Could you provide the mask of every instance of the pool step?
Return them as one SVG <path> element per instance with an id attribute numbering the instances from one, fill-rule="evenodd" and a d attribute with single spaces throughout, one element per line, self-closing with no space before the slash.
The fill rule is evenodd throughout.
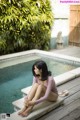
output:
<path id="1" fill-rule="evenodd" d="M 12 101 L 12 105 L 14 106 L 14 111 L 17 111 L 23 108 L 24 104 L 24 97 L 22 98 L 17 100 L 13 102 Z M 59 96 L 58 101 L 64 100 L 60 97 Z M 52 103 L 51 101 L 50 103 Z"/>
<path id="2" fill-rule="evenodd" d="M 17 111 L 21 109 L 23 105 L 24 99 L 24 98 L 29 92 L 31 88 L 31 86 L 21 89 L 21 91 L 23 94 L 23 98 L 20 99 L 13 102 L 12 101 L 12 105 L 14 106 L 14 111 Z"/>
<path id="3" fill-rule="evenodd" d="M 19 110 L 22 108 L 23 108 L 23 104 L 24 98 L 22 98 L 18 100 L 17 99 L 14 103 L 13 101 L 13 105 L 17 108 L 17 112 L 12 113 L 10 119 L 8 120 L 14 120 L 15 117 L 16 119 L 17 120 L 34 120 L 49 112 L 52 110 L 53 110 L 61 105 L 63 105 L 64 101 L 64 99 L 60 97 L 59 97 L 57 101 L 58 102 L 51 102 L 45 101 L 34 106 L 33 110 L 30 115 L 27 116 L 29 117 L 22 117 L 18 115 Z"/>
<path id="4" fill-rule="evenodd" d="M 14 106 L 14 111 L 18 111 L 19 110 L 23 107 L 24 101 L 24 97 L 20 99 L 13 102 L 12 101 L 12 105 Z"/>

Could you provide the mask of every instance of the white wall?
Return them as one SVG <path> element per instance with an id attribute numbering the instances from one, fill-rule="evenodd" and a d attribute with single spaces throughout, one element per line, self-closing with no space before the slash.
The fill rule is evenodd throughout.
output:
<path id="1" fill-rule="evenodd" d="M 51 0 L 51 4 L 54 16 L 54 24 L 52 28 L 51 39 L 51 47 L 50 45 L 51 49 L 56 48 L 56 39 L 58 32 L 60 32 L 61 30 L 63 39 L 64 43 L 64 46 L 68 45 L 68 41 L 69 27 L 69 7 L 71 7 L 67 4 L 63 5 L 64 4 L 59 3 L 59 0 Z"/>

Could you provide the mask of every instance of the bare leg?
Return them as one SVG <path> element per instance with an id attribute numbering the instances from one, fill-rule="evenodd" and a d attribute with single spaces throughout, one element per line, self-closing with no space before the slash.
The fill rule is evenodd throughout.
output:
<path id="1" fill-rule="evenodd" d="M 51 92 L 47 100 L 49 101 L 56 102 L 58 97 L 58 94 Z"/>
<path id="2" fill-rule="evenodd" d="M 22 108 L 22 110 L 18 112 L 18 115 L 20 115 L 28 108 L 24 106 L 24 108 Z"/>
<path id="3" fill-rule="evenodd" d="M 35 94 L 36 90 L 38 86 L 38 84 L 36 83 L 34 84 L 33 85 L 28 95 L 28 100 L 32 100 Z M 27 108 L 25 105 L 23 109 L 22 107 L 22 110 L 17 113 L 20 115 L 27 109 Z"/>
<path id="4" fill-rule="evenodd" d="M 33 84 L 33 85 L 28 95 L 28 100 L 32 100 L 35 95 L 37 89 L 39 85 L 37 83 Z"/>
<path id="5" fill-rule="evenodd" d="M 44 95 L 46 91 L 46 87 L 44 85 L 40 84 L 41 85 L 37 85 L 39 86 L 37 87 L 35 95 L 33 99 L 31 100 L 34 101 L 38 99 L 43 96 L 44 96 Z M 56 101 L 58 96 L 58 95 L 52 92 L 51 92 L 47 100 L 52 101 Z M 22 114 L 22 116 L 26 116 L 29 115 L 30 111 L 31 112 L 33 108 L 33 106 L 29 106 Z"/>
<path id="6" fill-rule="evenodd" d="M 40 98 L 42 95 L 43 86 L 42 85 L 38 85 L 38 87 L 35 94 L 34 98 L 31 100 L 34 101 Z M 29 106 L 22 114 L 22 116 L 26 116 L 29 115 L 29 114 L 33 108 L 33 106 Z"/>
<path id="7" fill-rule="evenodd" d="M 43 85 L 39 84 L 41 85 L 38 85 L 38 87 L 36 91 L 36 93 L 33 99 L 32 98 L 33 101 L 39 99 L 43 94 L 42 93 L 43 89 Z"/>
<path id="8" fill-rule="evenodd" d="M 30 114 L 33 108 L 33 106 L 29 106 L 21 115 L 24 117 L 27 117 L 29 114 L 29 112 Z"/>
<path id="9" fill-rule="evenodd" d="M 36 92 L 36 93 L 33 99 L 31 100 L 36 100 L 43 96 L 44 96 L 44 95 L 46 91 L 46 87 L 44 85 L 40 84 L 37 89 Z M 59 96 L 55 93 L 51 91 L 47 99 L 49 101 L 56 101 L 58 97 Z"/>

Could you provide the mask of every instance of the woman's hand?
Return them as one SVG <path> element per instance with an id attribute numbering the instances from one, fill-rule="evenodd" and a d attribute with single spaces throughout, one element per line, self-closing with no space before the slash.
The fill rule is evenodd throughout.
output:
<path id="1" fill-rule="evenodd" d="M 34 106 L 35 105 L 35 101 L 31 101 L 27 99 L 24 99 L 24 104 L 26 107 L 30 106 Z"/>
<path id="2" fill-rule="evenodd" d="M 28 106 L 29 100 L 25 98 L 24 99 L 24 104 L 27 108 Z"/>

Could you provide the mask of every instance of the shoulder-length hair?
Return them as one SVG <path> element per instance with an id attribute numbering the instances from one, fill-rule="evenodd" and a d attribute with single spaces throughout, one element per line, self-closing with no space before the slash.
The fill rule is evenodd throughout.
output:
<path id="1" fill-rule="evenodd" d="M 47 80 L 48 76 L 51 76 L 51 72 L 49 71 L 48 70 L 47 64 L 42 60 L 39 60 L 37 61 L 33 64 L 32 69 L 33 76 L 36 76 L 34 71 L 35 67 L 35 66 L 40 70 L 42 70 L 42 75 L 41 78 L 42 76 L 42 81 Z"/>

